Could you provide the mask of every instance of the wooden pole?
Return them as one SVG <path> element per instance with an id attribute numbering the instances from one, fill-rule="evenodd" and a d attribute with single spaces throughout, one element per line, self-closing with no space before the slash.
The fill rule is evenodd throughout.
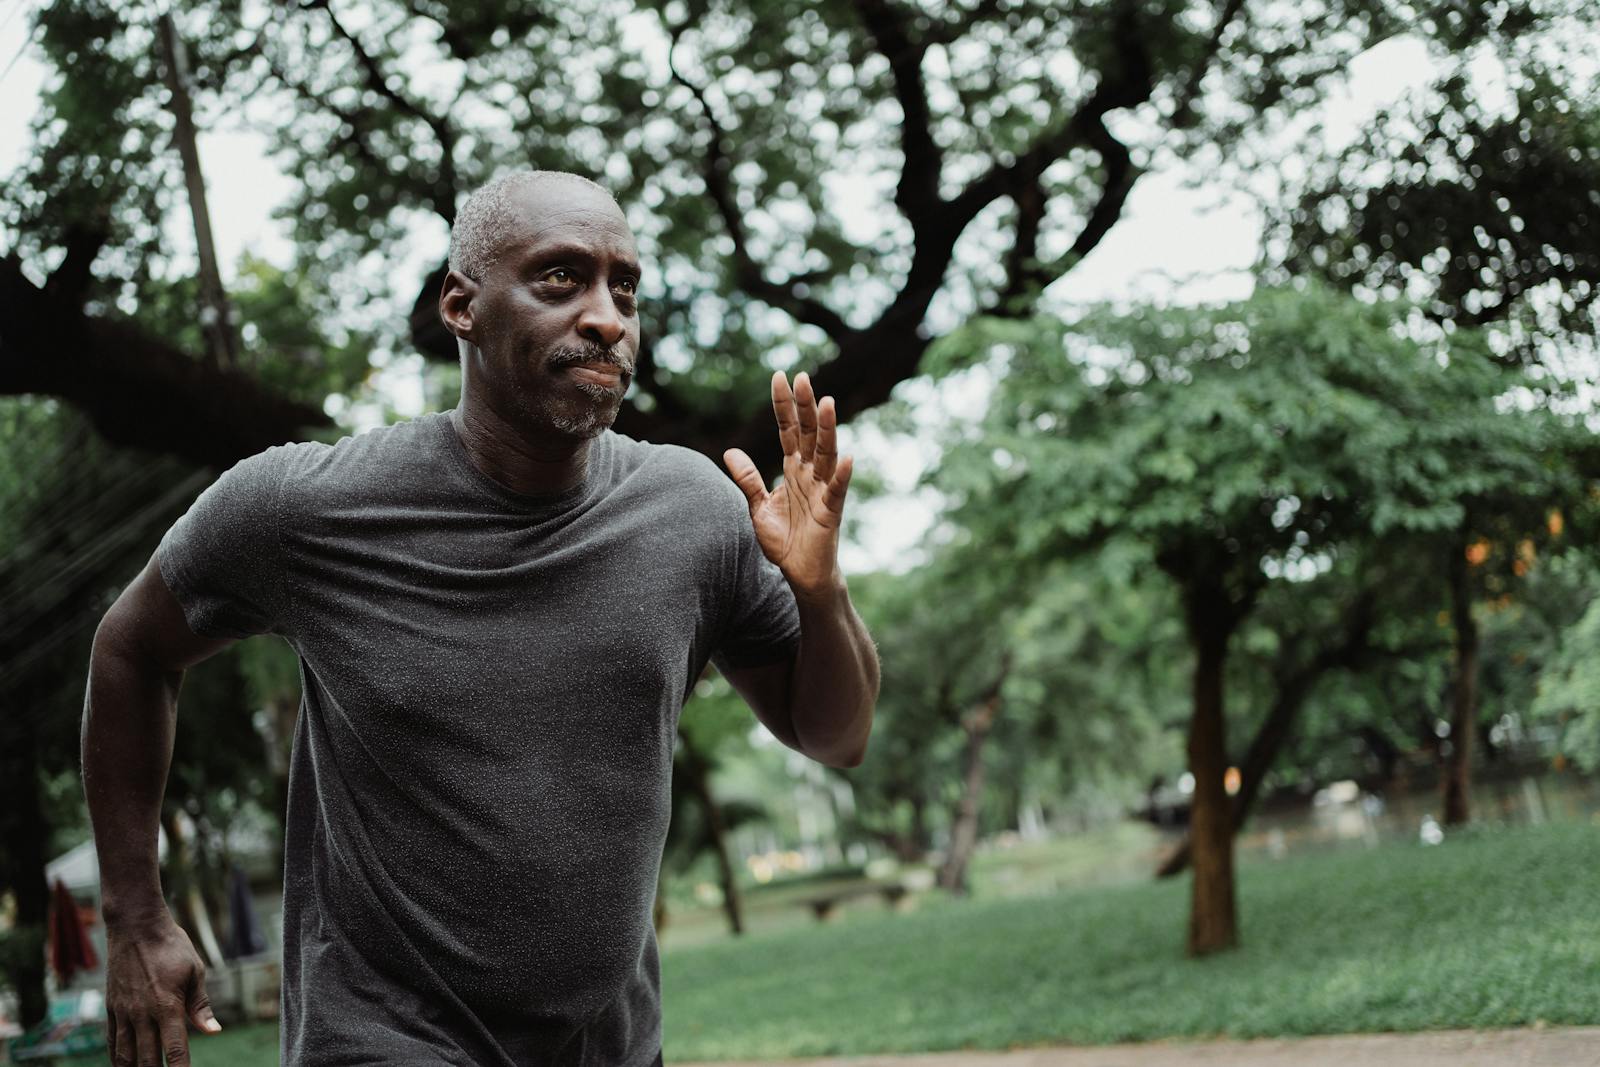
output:
<path id="1" fill-rule="evenodd" d="M 232 314 L 218 269 L 192 115 L 190 80 L 185 49 L 170 13 L 159 17 L 161 44 L 165 61 L 165 79 L 171 95 L 170 105 L 175 119 L 174 136 L 182 161 L 197 243 L 202 306 L 201 323 L 206 339 L 208 360 L 225 368 L 237 365 L 238 345 Z"/>

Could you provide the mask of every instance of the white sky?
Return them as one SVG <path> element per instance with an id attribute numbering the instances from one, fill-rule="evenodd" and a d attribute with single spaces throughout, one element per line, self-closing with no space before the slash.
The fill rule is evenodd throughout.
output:
<path id="1" fill-rule="evenodd" d="M 1249 271 L 1258 251 L 1261 223 L 1250 201 L 1236 189 L 1204 181 L 1204 175 L 1176 171 L 1147 173 L 1135 186 L 1120 222 L 1078 267 L 1049 290 L 1048 298 L 1058 306 L 1149 298 L 1183 302 L 1240 298 L 1252 287 Z M 294 184 L 264 153 L 264 140 L 235 117 L 226 125 L 200 135 L 202 165 L 208 175 L 228 174 L 227 182 L 208 181 L 213 227 L 225 278 L 245 250 L 284 266 L 292 256 L 284 222 L 271 219 L 272 208 L 286 199 Z M 878 469 L 895 492 L 857 507 L 858 534 L 841 549 L 846 572 L 908 566 L 935 513 L 934 501 L 913 489 L 934 454 L 928 433 L 892 439 L 876 429 L 868 416 L 842 429 L 843 446 L 856 454 L 858 467 Z M 1421 43 L 1401 38 L 1383 44 L 1353 62 L 1349 88 L 1333 92 L 1320 116 L 1330 137 L 1347 140 L 1375 111 L 1426 84 L 1431 68 Z M 0 0 L 0 161 L 0 173 L 8 173 L 24 162 L 30 142 L 28 131 L 47 72 L 27 43 L 32 13 L 41 0 Z M 921 380 L 903 384 L 900 394 L 917 401 L 929 424 L 980 415 L 985 395 L 980 372 L 934 387 Z M 402 411 L 421 409 L 420 358 L 397 361 L 380 375 L 393 404 Z M 442 226 L 421 234 L 412 249 L 417 264 L 397 265 L 392 272 L 408 295 L 415 278 L 445 251 Z M 170 225 L 175 249 L 193 250 L 192 232 L 184 218 Z"/>

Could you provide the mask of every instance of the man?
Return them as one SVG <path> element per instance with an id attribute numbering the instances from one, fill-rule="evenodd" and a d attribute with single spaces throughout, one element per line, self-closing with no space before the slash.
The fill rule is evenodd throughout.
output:
<path id="1" fill-rule="evenodd" d="M 85 782 L 100 859 L 109 948 L 107 1002 L 116 1064 L 188 1063 L 186 1021 L 214 1033 L 199 958 L 162 903 L 155 832 L 170 757 L 181 671 L 249 633 L 279 633 L 300 653 L 304 696 L 294 743 L 286 824 L 282 1044 L 284 1064 L 517 1064 L 640 1067 L 660 1061 L 659 975 L 650 911 L 668 818 L 672 743 L 682 702 L 712 658 L 778 739 L 828 765 L 855 766 L 864 756 L 879 676 L 874 649 L 850 602 L 835 557 L 851 459 L 836 457 L 834 405 L 814 397 L 806 376 L 774 376 L 771 394 L 785 456 L 783 484 L 769 494 L 749 457 L 734 449 L 723 457 L 738 489 L 699 454 L 607 433 L 630 380 L 639 344 L 637 248 L 619 207 L 601 188 L 573 175 L 522 171 L 470 197 L 455 225 L 439 314 L 460 340 L 464 387 L 458 408 L 339 441 L 280 446 L 237 464 L 199 499 L 108 613 L 95 638 L 83 733 Z"/>

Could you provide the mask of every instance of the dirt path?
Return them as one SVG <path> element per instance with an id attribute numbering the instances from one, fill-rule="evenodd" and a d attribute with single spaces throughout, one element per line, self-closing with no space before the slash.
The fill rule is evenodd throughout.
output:
<path id="1" fill-rule="evenodd" d="M 1416 1034 L 1355 1035 L 1284 1040 L 1222 1041 L 1183 1044 L 1163 1043 L 1086 1048 L 1046 1048 L 999 1052 L 965 1052 L 724 1063 L 714 1067 L 759 1067 L 769 1061 L 787 1067 L 1509 1067 L 1600 1067 L 1600 1030 L 1600 1026 L 1579 1028 L 1541 1028 L 1495 1031 L 1446 1031 Z"/>

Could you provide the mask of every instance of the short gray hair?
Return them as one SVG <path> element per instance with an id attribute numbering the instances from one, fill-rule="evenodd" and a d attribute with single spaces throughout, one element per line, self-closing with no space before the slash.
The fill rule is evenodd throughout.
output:
<path id="1" fill-rule="evenodd" d="M 514 194 L 549 183 L 577 184 L 599 192 L 616 203 L 610 192 L 591 180 L 578 174 L 560 171 L 523 169 L 503 174 L 472 193 L 460 209 L 452 226 L 448 259 L 449 267 L 475 281 L 480 281 L 499 255 L 507 232 L 508 206 Z"/>

